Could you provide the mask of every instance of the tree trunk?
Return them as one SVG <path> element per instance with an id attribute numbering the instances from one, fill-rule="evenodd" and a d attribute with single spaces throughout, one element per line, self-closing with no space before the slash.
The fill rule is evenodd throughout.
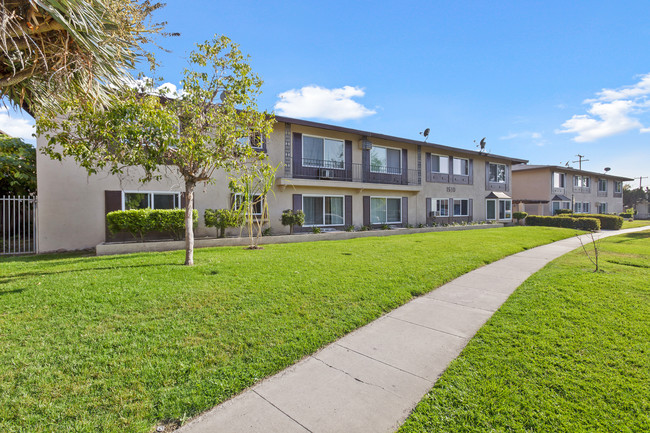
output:
<path id="1" fill-rule="evenodd" d="M 185 265 L 190 266 L 194 265 L 193 258 L 194 241 L 193 220 L 193 198 L 195 183 L 190 181 L 186 181 L 186 190 L 185 223 L 185 244 L 186 254 Z"/>

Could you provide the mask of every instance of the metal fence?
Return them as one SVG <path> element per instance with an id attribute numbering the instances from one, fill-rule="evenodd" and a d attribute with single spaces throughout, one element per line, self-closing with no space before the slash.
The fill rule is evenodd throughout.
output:
<path id="1" fill-rule="evenodd" d="M 37 202 L 36 197 L 30 196 L 19 197 L 3 196 L 0 200 L 0 233 L 1 231 L 0 255 L 25 254 L 33 253 L 37 252 L 37 226 L 36 222 Z"/>

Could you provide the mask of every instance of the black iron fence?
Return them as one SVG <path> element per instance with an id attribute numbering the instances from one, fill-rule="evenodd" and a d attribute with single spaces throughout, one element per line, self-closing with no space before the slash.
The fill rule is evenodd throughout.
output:
<path id="1" fill-rule="evenodd" d="M 0 230 L 1 234 L 0 241 L 0 255 L 35 253 L 37 249 L 36 202 L 36 197 L 18 197 L 4 196 L 0 198 Z"/>

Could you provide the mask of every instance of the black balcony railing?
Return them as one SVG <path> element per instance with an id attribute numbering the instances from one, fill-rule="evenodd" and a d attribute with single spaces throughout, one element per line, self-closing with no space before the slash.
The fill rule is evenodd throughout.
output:
<path id="1" fill-rule="evenodd" d="M 301 159 L 292 161 L 292 177 L 295 178 L 328 180 L 371 183 L 405 185 L 421 185 L 421 177 L 418 170 L 380 166 L 367 164 L 355 163 L 332 160 Z"/>

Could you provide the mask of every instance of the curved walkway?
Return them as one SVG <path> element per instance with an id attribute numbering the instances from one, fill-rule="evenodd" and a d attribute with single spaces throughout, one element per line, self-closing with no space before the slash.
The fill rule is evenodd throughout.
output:
<path id="1" fill-rule="evenodd" d="M 349 334 L 296 364 L 250 388 L 238 396 L 225 402 L 190 422 L 178 431 L 184 433 L 224 432 L 228 433 L 355 432 L 393 432 L 400 426 L 415 406 L 434 384 L 452 360 L 458 356 L 467 343 L 518 286 L 553 259 L 580 247 L 579 241 L 574 237 L 518 253 L 472 271 L 398 308 L 369 324 Z M 597 233 L 598 238 L 645 230 L 648 226 L 630 229 Z M 583 242 L 590 241 L 589 236 L 583 236 Z"/>

